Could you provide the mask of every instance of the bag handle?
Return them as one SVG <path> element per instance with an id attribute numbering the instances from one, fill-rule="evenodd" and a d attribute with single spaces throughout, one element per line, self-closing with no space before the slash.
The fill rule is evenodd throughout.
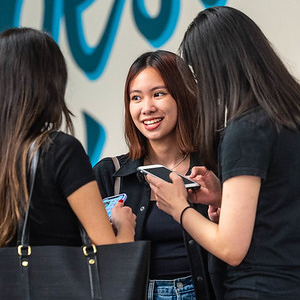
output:
<path id="1" fill-rule="evenodd" d="M 120 180 L 121 178 L 119 176 L 115 178 L 114 189 L 114 195 L 116 195 L 120 193 Z M 115 155 L 115 157 L 111 157 L 112 160 L 114 164 L 115 168 L 115 172 L 117 172 L 120 168 L 120 164 L 118 159 Z"/>
<path id="2" fill-rule="evenodd" d="M 97 271 L 98 267 L 98 263 L 96 255 L 97 249 L 93 243 L 91 241 L 86 231 L 80 222 L 79 223 L 79 228 L 81 237 L 83 244 L 83 252 L 86 257 L 87 257 L 88 265 L 90 276 L 90 282 L 92 294 L 92 299 L 101 299 L 101 285 L 99 276 Z M 116 177 L 115 179 L 114 190 L 114 195 L 119 194 L 120 190 L 120 177 Z M 120 168 L 120 164 L 118 158 L 116 157 L 112 157 L 112 161 L 113 161 L 115 167 L 115 171 L 116 171 Z M 91 265 L 91 261 L 93 262 Z"/>
<path id="3" fill-rule="evenodd" d="M 22 231 L 20 244 L 24 247 L 28 247 L 29 243 L 29 236 L 28 223 L 29 213 L 31 202 L 36 175 L 36 173 L 39 157 L 39 149 L 37 149 L 33 156 L 30 167 L 30 186 L 29 195 L 28 199 L 26 212 L 25 215 L 24 220 L 21 224 Z M 29 158 L 32 153 L 34 148 L 35 142 L 35 140 L 30 147 L 28 154 Z"/>

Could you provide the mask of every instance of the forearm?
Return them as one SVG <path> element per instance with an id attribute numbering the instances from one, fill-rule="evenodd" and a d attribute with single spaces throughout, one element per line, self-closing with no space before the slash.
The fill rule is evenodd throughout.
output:
<path id="1" fill-rule="evenodd" d="M 194 209 L 187 209 L 182 216 L 181 220 L 183 228 L 204 248 L 209 252 L 229 264 L 234 266 L 240 264 L 244 257 L 246 253 L 232 238 L 232 233 L 226 234 L 226 232 L 220 228 L 220 226 L 207 219 L 199 213 Z"/>
<path id="2" fill-rule="evenodd" d="M 247 253 L 251 242 L 254 227 L 258 197 L 260 189 L 261 178 L 252 176 L 238 176 L 227 180 L 223 185 L 222 202 L 222 207 L 220 211 L 220 216 L 219 223 L 216 224 L 207 219 L 194 209 L 186 209 L 183 215 L 181 213 L 188 205 L 186 198 L 187 194 L 182 181 L 175 173 L 171 173 L 170 177 L 173 183 L 165 182 L 152 176 L 147 179 L 151 187 L 157 196 L 158 207 L 173 217 L 178 223 L 182 218 L 182 225 L 191 236 L 202 246 L 219 258 L 231 265 L 238 265 L 243 260 Z"/>

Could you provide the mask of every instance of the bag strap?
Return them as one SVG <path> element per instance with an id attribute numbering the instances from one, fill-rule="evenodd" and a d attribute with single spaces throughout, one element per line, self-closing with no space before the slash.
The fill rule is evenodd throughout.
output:
<path id="1" fill-rule="evenodd" d="M 18 251 L 20 267 L 21 277 L 21 282 L 22 280 L 21 286 L 23 286 L 23 300 L 30 300 L 31 296 L 29 274 L 29 258 L 31 254 L 31 249 L 29 245 L 29 236 L 28 223 L 29 213 L 34 184 L 36 176 L 36 172 L 38 163 L 39 155 L 39 148 L 33 155 L 33 157 L 30 166 L 30 173 L 29 186 L 30 184 L 29 194 L 25 216 L 23 220 L 19 222 L 18 231 L 18 238 L 21 234 L 21 240 L 18 239 Z M 31 146 L 28 153 L 28 158 L 30 158 L 34 148 L 35 140 Z"/>
<path id="2" fill-rule="evenodd" d="M 22 270 L 22 280 L 24 280 L 25 291 L 24 300 L 30 300 L 29 275 L 28 271 L 29 267 L 27 267 L 29 258 L 31 254 L 31 249 L 29 245 L 29 234 L 28 223 L 29 213 L 34 184 L 35 183 L 36 173 L 38 163 L 39 155 L 39 148 L 33 155 L 30 167 L 30 189 L 26 212 L 23 224 L 23 227 L 21 239 L 21 243 L 18 248 L 19 258 L 20 256 L 20 261 L 23 267 Z M 96 254 L 98 249 L 94 246 L 91 242 L 88 236 L 80 222 L 79 221 L 79 225 L 81 237 L 84 244 L 82 248 L 83 253 L 86 257 L 87 264 L 89 276 L 91 299 L 94 300 L 102 299 L 101 294 L 101 290 L 100 279 L 98 271 L 98 262 Z M 31 146 L 29 152 L 29 158 L 33 151 L 35 142 Z"/>
<path id="3" fill-rule="evenodd" d="M 116 177 L 115 179 L 114 186 L 114 195 L 116 195 L 120 193 L 120 182 L 121 178 L 120 177 Z M 115 172 L 117 172 L 120 168 L 120 164 L 118 159 L 115 155 L 115 157 L 111 157 L 112 160 L 114 164 L 115 168 Z"/>
<path id="4" fill-rule="evenodd" d="M 96 246 L 92 243 L 86 231 L 80 222 L 79 220 L 79 228 L 81 237 L 83 244 L 82 249 L 83 253 L 86 258 L 87 266 L 88 270 L 90 287 L 91 295 L 91 299 L 94 300 L 102 299 L 101 292 L 101 283 L 100 276 L 98 270 L 99 270 L 97 254 L 97 250 Z"/>
<path id="5" fill-rule="evenodd" d="M 29 179 L 30 186 L 29 195 L 27 205 L 27 207 L 24 219 L 22 228 L 21 241 L 20 240 L 22 246 L 27 247 L 29 244 L 29 234 L 28 225 L 29 213 L 31 202 L 36 175 L 36 173 L 39 157 L 39 149 L 37 149 L 33 156 L 30 167 L 30 181 Z M 29 150 L 28 156 L 30 157 L 33 151 L 35 143 L 35 141 L 34 141 L 31 146 Z"/>

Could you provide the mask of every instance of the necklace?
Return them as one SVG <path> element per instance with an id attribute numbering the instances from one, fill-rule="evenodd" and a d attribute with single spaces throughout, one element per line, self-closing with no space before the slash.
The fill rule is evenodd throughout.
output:
<path id="1" fill-rule="evenodd" d="M 187 159 L 188 154 L 189 153 L 185 154 L 181 160 L 176 164 L 172 167 L 170 168 L 169 169 L 173 171 L 176 167 L 178 167 L 184 160 L 185 162 L 186 157 Z M 153 163 L 150 159 L 148 155 L 146 157 L 152 166 Z"/>

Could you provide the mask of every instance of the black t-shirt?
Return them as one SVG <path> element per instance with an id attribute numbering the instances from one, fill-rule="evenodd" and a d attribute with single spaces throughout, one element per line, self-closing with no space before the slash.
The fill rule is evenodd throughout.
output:
<path id="1" fill-rule="evenodd" d="M 226 298 L 231 299 L 237 297 L 247 297 L 255 299 L 299 299 L 300 295 L 300 190 L 300 133 L 283 128 L 278 132 L 274 124 L 262 109 L 256 107 L 240 118 L 231 122 L 226 129 L 220 147 L 220 162 L 222 182 L 232 177 L 242 175 L 251 175 L 260 177 L 262 180 L 253 235 L 249 250 L 243 262 L 238 267 L 228 267 L 228 277 L 226 283 L 227 291 Z"/>
<path id="2" fill-rule="evenodd" d="M 52 139 L 49 147 L 42 146 L 32 198 L 32 204 L 29 215 L 30 217 L 30 245 L 65 245 L 76 246 L 82 245 L 78 225 L 78 220 L 67 201 L 67 197 L 85 184 L 95 179 L 89 159 L 79 141 L 71 136 L 58 131 L 51 135 Z"/>
<path id="3" fill-rule="evenodd" d="M 187 253 L 183 238 L 182 230 L 179 224 L 169 215 L 157 208 L 156 201 L 150 201 L 149 210 L 146 220 L 144 234 L 144 238 L 151 241 L 151 256 L 150 273 L 149 275 L 150 279 L 172 279 L 190 274 L 190 269 L 187 257 Z"/>

